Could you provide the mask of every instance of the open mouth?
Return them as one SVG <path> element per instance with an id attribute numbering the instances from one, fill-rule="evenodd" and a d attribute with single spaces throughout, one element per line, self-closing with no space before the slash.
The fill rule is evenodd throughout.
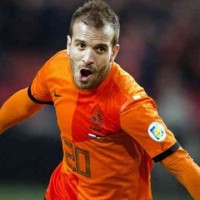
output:
<path id="1" fill-rule="evenodd" d="M 83 82 L 88 82 L 89 81 L 92 74 L 92 71 L 88 69 L 84 69 L 86 68 L 80 70 L 80 80 Z"/>
<path id="2" fill-rule="evenodd" d="M 91 75 L 92 73 L 93 72 L 87 69 L 81 69 L 80 72 L 82 77 L 87 77 Z"/>

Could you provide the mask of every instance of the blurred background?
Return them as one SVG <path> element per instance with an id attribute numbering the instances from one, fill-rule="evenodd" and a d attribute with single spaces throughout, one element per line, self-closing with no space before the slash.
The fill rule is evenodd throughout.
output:
<path id="1" fill-rule="evenodd" d="M 121 50 L 117 58 L 117 62 L 132 75 L 146 90 L 148 94 L 156 100 L 159 112 L 168 126 L 175 134 L 179 142 L 190 154 L 199 165 L 200 162 L 200 85 L 200 0 L 191 1 L 185 0 L 125 0 L 121 1 L 107 0 L 119 15 L 121 23 L 121 36 L 120 40 Z M 72 12 L 84 0 L 0 0 L 0 106 L 11 95 L 18 90 L 28 86 L 36 73 L 46 60 L 59 50 L 66 48 L 66 37 Z M 5 200 L 42 199 L 50 176 L 53 170 L 60 161 L 62 156 L 60 140 L 53 107 L 48 106 L 30 119 L 10 129 L 0 137 L 0 199 Z M 181 200 L 191 199 L 183 187 L 158 163 L 154 165 L 152 177 L 153 196 L 155 200 Z"/>

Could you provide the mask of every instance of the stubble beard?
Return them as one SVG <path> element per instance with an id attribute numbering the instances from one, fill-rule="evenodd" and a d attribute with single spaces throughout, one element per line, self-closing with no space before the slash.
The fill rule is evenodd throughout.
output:
<path id="1" fill-rule="evenodd" d="M 80 81 L 79 80 L 79 69 L 76 69 L 75 62 L 74 64 L 73 60 L 70 60 L 71 69 L 73 74 L 73 80 L 76 87 L 83 90 L 91 90 L 99 86 L 104 79 L 105 79 L 109 72 L 111 68 L 111 66 L 104 67 L 99 71 L 97 71 L 95 70 L 93 75 L 91 76 L 94 76 L 91 80 L 85 83 Z"/>

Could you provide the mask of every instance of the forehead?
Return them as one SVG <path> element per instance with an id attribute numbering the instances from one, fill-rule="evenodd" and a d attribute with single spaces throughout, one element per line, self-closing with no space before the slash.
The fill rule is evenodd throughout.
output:
<path id="1" fill-rule="evenodd" d="M 95 27 L 89 26 L 84 23 L 80 21 L 79 21 L 75 23 L 73 27 L 73 31 L 72 40 L 79 40 L 87 42 L 96 43 L 107 43 L 108 45 L 111 44 L 115 33 L 113 27 L 109 25 L 106 25 L 101 28 L 96 29 Z"/>

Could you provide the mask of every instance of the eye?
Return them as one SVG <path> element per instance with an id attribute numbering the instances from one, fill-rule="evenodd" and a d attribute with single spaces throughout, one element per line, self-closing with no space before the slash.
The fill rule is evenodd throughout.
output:
<path id="1" fill-rule="evenodd" d="M 80 50 L 84 50 L 86 47 L 85 43 L 81 42 L 77 42 L 79 43 L 76 43 L 76 47 Z"/>
<path id="2" fill-rule="evenodd" d="M 101 54 L 105 52 L 106 52 L 107 48 L 103 46 L 98 46 L 96 49 L 97 53 Z"/>
<path id="3" fill-rule="evenodd" d="M 98 51 L 99 50 L 101 52 L 105 51 L 105 48 L 103 47 L 99 47 Z"/>
<path id="4" fill-rule="evenodd" d="M 84 43 L 80 43 L 78 46 L 80 47 L 78 48 L 82 48 L 80 49 L 85 48 L 86 45 Z"/>

